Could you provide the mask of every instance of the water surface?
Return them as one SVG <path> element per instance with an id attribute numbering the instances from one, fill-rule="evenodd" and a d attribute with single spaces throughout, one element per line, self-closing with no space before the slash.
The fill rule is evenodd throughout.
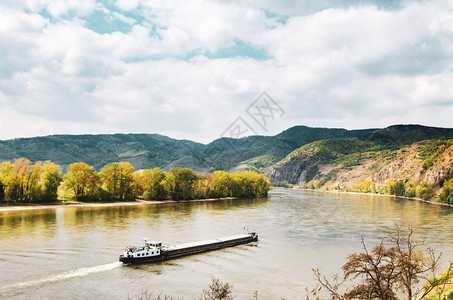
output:
<path id="1" fill-rule="evenodd" d="M 85 208 L 61 207 L 43 210 L 0 212 L 0 298 L 5 299 L 114 299 L 136 298 L 145 289 L 157 295 L 161 293 L 190 300 L 200 295 L 214 276 L 233 285 L 233 292 L 237 299 L 252 299 L 254 291 L 258 291 L 259 299 L 302 299 L 306 287 L 316 286 L 311 270 L 318 267 L 327 274 L 338 273 L 348 253 L 361 250 L 360 238 L 364 237 L 370 246 L 378 243 L 395 224 L 412 225 L 432 248 L 444 252 L 444 263 L 453 258 L 453 208 L 434 205 L 416 201 L 382 196 L 318 193 L 284 189 L 273 189 L 268 198 L 228 200 L 174 204 Z M 126 267 L 117 261 L 124 248 L 131 244 L 142 244 L 141 238 L 145 237 L 171 244 L 201 240 L 241 233 L 245 225 L 259 233 L 260 243 L 230 248 L 153 264 Z"/>

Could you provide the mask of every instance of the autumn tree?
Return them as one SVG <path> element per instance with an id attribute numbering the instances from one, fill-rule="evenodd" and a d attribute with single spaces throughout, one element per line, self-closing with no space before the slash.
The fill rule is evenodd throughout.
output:
<path id="1" fill-rule="evenodd" d="M 64 183 L 65 189 L 71 191 L 73 194 L 75 199 L 83 201 L 86 200 L 95 200 L 98 192 L 99 175 L 95 172 L 94 167 L 82 162 L 78 162 L 69 165 L 68 172 L 65 176 Z"/>

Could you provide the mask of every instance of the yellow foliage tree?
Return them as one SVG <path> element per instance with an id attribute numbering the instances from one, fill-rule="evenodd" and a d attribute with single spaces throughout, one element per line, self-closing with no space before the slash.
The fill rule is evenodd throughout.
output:
<path id="1" fill-rule="evenodd" d="M 94 169 L 95 168 L 83 162 L 79 162 L 68 165 L 68 172 L 65 176 L 64 184 L 66 190 L 72 191 L 75 199 L 83 201 L 86 200 L 95 200 L 98 194 L 98 190 L 99 176 Z"/>

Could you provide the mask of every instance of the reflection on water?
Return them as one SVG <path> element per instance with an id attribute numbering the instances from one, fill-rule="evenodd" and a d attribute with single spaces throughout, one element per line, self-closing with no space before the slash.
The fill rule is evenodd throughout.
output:
<path id="1" fill-rule="evenodd" d="M 26 297 L 37 298 L 122 298 L 133 297 L 145 289 L 190 299 L 199 296 L 200 291 L 208 285 L 212 275 L 231 283 L 237 299 L 252 298 L 254 290 L 258 290 L 261 299 L 285 298 L 300 299 L 305 287 L 314 285 L 311 268 L 318 267 L 331 274 L 338 272 L 348 253 L 361 250 L 360 237 L 364 236 L 369 246 L 378 243 L 395 224 L 412 225 L 433 249 L 444 252 L 445 261 L 453 257 L 453 208 L 427 204 L 422 202 L 381 196 L 316 193 L 275 188 L 268 198 L 227 200 L 155 205 L 104 207 L 61 207 L 43 210 L 0 212 L 0 298 L 21 299 Z M 142 243 L 141 238 L 145 237 L 171 244 L 199 240 L 240 233 L 245 225 L 259 233 L 260 239 L 258 245 L 245 245 L 154 264 L 135 266 L 124 266 L 117 263 L 118 256 L 127 245 Z"/>

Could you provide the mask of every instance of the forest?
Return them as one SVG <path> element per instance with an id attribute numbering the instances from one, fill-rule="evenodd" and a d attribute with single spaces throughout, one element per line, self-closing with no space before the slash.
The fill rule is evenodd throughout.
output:
<path id="1" fill-rule="evenodd" d="M 50 161 L 32 163 L 28 159 L 20 158 L 10 162 L 4 162 L 0 164 L 0 203 L 49 203 L 64 199 L 86 202 L 132 201 L 137 199 L 152 200 L 185 200 L 228 197 L 250 197 L 265 196 L 272 187 L 268 179 L 263 175 L 253 171 L 247 171 L 228 173 L 224 171 L 218 171 L 208 174 L 198 173 L 191 169 L 175 167 L 166 172 L 158 168 L 137 170 L 128 162 L 115 162 L 106 165 L 98 172 L 91 166 L 83 162 L 77 162 L 69 165 L 65 175 L 60 166 Z"/>

